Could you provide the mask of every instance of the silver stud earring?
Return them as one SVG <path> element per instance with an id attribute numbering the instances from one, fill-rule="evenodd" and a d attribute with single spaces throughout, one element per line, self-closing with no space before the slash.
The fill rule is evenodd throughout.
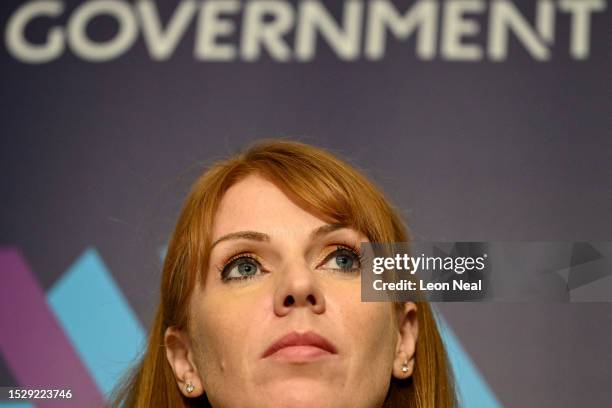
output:
<path id="1" fill-rule="evenodd" d="M 407 373 L 409 370 L 408 363 L 407 359 L 402 365 L 401 370 L 403 373 Z"/>
<path id="2" fill-rule="evenodd" d="M 186 388 L 185 388 L 187 393 L 190 393 L 194 391 L 194 386 L 190 383 L 192 382 L 188 382 L 186 386 Z"/>

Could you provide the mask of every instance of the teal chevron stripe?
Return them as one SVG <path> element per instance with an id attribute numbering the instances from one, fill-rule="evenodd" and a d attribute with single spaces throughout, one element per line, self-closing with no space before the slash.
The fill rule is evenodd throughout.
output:
<path id="1" fill-rule="evenodd" d="M 91 248 L 85 251 L 47 293 L 47 300 L 91 375 L 102 392 L 106 395 L 110 392 L 123 372 L 135 359 L 144 346 L 145 333 L 137 318 L 96 250 Z"/>
<path id="2" fill-rule="evenodd" d="M 459 340 L 445 321 L 440 314 L 437 314 L 437 320 L 441 335 L 445 344 L 450 361 L 453 370 L 455 382 L 458 394 L 460 407 L 497 408 L 501 408 L 502 406 L 461 344 Z"/>

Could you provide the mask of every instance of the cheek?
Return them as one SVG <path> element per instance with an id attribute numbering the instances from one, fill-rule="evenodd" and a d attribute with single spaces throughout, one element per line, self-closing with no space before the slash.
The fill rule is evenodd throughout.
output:
<path id="1" fill-rule="evenodd" d="M 344 331 L 343 335 L 346 340 L 344 343 L 348 348 L 347 384 L 350 384 L 351 393 L 359 400 L 383 401 L 386 395 L 392 375 L 393 365 L 398 335 L 398 331 L 394 323 L 395 315 L 393 304 L 385 302 L 360 302 L 360 296 L 356 296 L 356 300 L 347 300 L 338 308 L 342 311 L 340 320 Z"/>
<path id="2" fill-rule="evenodd" d="M 359 313 L 352 314 L 352 324 L 355 328 L 354 335 L 362 338 L 362 341 L 366 349 L 365 352 L 371 356 L 375 356 L 380 355 L 385 356 L 392 355 L 397 338 L 397 330 L 392 319 L 392 307 L 386 303 L 361 303 L 358 307 Z"/>
<path id="3" fill-rule="evenodd" d="M 348 338 L 353 339 L 351 347 L 353 356 L 351 365 L 355 368 L 353 375 L 361 376 L 365 372 L 369 373 L 372 380 L 376 377 L 376 382 L 385 382 L 392 368 L 398 336 L 398 331 L 394 323 L 394 317 L 393 306 L 388 303 L 359 303 L 352 306 L 351 312 L 344 314 Z"/>
<path id="4" fill-rule="evenodd" d="M 385 364 L 393 359 L 396 344 L 398 336 L 398 331 L 394 323 L 395 315 L 393 304 L 385 302 L 361 302 L 359 296 L 349 296 L 340 301 L 339 309 L 347 337 L 351 343 L 351 348 L 360 360 L 360 364 L 369 364 L 373 366 L 381 363 Z"/>
<path id="5" fill-rule="evenodd" d="M 243 311 L 250 309 L 238 301 L 227 302 L 217 301 L 213 295 L 207 301 L 194 304 L 192 331 L 193 347 L 195 351 L 195 360 L 204 382 L 215 382 L 230 373 L 236 377 L 244 367 L 244 354 L 248 352 L 248 344 L 245 344 L 245 339 L 252 338 L 253 322 L 257 319 Z"/>

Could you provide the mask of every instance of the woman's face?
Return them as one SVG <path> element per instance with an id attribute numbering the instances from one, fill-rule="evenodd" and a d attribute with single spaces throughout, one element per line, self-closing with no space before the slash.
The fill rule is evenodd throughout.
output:
<path id="1" fill-rule="evenodd" d="M 188 332 L 182 333 L 171 328 L 167 333 L 168 357 L 184 395 L 195 396 L 205 392 L 214 407 L 380 407 L 385 398 L 392 374 L 405 379 L 412 372 L 401 371 L 402 363 L 413 357 L 417 326 L 414 316 L 415 304 L 407 304 L 405 313 L 396 313 L 391 302 L 360 303 L 360 259 L 356 252 L 366 237 L 350 228 L 330 224 L 299 207 L 272 183 L 258 176 L 252 175 L 232 186 L 223 197 L 213 227 L 213 246 L 203 288 L 196 284 L 190 305 L 190 326 Z M 195 390 L 189 394 L 184 391 L 187 381 L 194 385 Z"/>

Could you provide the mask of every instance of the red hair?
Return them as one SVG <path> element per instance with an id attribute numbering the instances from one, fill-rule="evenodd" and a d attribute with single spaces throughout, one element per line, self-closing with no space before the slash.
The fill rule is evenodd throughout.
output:
<path id="1" fill-rule="evenodd" d="M 133 408 L 210 406 L 205 396 L 198 398 L 186 398 L 180 391 L 165 353 L 164 334 L 168 327 L 184 328 L 189 324 L 187 307 L 199 273 L 207 269 L 211 240 L 211 229 L 219 202 L 228 188 L 248 175 L 256 173 L 273 182 L 299 205 L 325 220 L 350 226 L 366 235 L 371 242 L 409 242 L 408 232 L 398 213 L 379 190 L 361 173 L 350 165 L 322 149 L 296 142 L 268 140 L 256 144 L 238 155 L 215 164 L 196 181 L 185 202 L 169 244 L 163 268 L 161 287 L 161 298 L 150 333 L 148 345 L 140 362 L 130 372 L 125 382 L 117 389 L 112 406 Z M 452 381 L 444 347 L 430 305 L 419 301 L 417 308 L 419 331 L 416 347 L 416 365 L 410 380 L 392 380 L 385 403 L 385 407 L 450 408 L 456 405 Z"/>

